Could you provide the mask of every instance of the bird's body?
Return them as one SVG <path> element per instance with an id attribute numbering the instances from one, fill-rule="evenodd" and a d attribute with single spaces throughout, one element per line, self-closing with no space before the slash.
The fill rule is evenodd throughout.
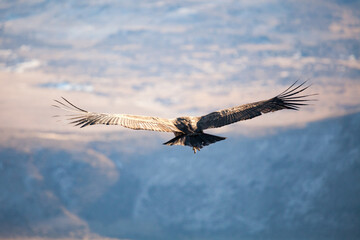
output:
<path id="1" fill-rule="evenodd" d="M 173 122 L 177 129 L 178 128 L 182 133 L 187 134 L 192 134 L 198 131 L 200 131 L 202 130 L 198 128 L 197 123 L 199 120 L 199 118 L 197 117 L 187 116 L 189 117 L 179 117 L 175 119 L 174 120 Z"/>
<path id="2" fill-rule="evenodd" d="M 176 137 L 163 144 L 168 145 L 178 145 L 189 146 L 193 148 L 194 153 L 203 147 L 208 145 L 225 139 L 225 138 L 204 133 L 203 131 L 210 128 L 217 128 L 240 121 L 253 118 L 265 113 L 286 109 L 298 110 L 300 106 L 307 105 L 304 102 L 313 100 L 306 98 L 317 94 L 302 95 L 298 95 L 309 87 L 302 87 L 305 82 L 294 88 L 296 82 L 282 93 L 273 98 L 266 100 L 242 105 L 217 111 L 200 117 L 194 117 L 188 116 L 172 119 L 144 116 L 121 114 L 95 113 L 84 110 L 74 105 L 64 98 L 64 102 L 55 100 L 58 104 L 53 106 L 76 113 L 69 119 L 73 125 L 83 127 L 96 124 L 119 125 L 136 130 L 145 130 L 165 132 L 173 132 Z"/>
<path id="3" fill-rule="evenodd" d="M 197 125 L 201 117 L 195 117 L 189 116 L 187 117 L 180 117 L 173 120 L 174 126 L 181 131 L 179 132 L 174 132 L 175 136 L 176 137 L 163 144 L 168 145 L 178 145 L 189 146 L 193 148 L 194 153 L 202 148 L 202 147 L 225 139 L 224 137 L 220 137 L 204 133 L 202 127 Z"/>

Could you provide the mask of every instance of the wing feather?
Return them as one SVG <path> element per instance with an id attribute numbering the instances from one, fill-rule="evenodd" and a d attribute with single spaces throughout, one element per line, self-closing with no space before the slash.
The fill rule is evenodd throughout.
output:
<path id="1" fill-rule="evenodd" d="M 312 99 L 307 98 L 318 94 L 297 95 L 303 92 L 311 86 L 303 87 L 306 81 L 297 86 L 296 85 L 297 81 L 293 84 L 283 92 L 275 97 L 268 100 L 261 101 L 242 105 L 236 107 L 230 108 L 225 109 L 202 116 L 199 120 L 197 124 L 198 129 L 202 130 L 210 128 L 217 128 L 240 121 L 254 118 L 263 114 L 280 110 L 285 109 L 298 110 L 302 106 L 309 105 L 305 102 L 314 101 L 316 100 Z"/>
<path id="2" fill-rule="evenodd" d="M 182 132 L 174 125 L 173 120 L 169 119 L 155 117 L 121 114 L 117 114 L 99 113 L 89 112 L 76 106 L 63 97 L 63 101 L 53 100 L 58 104 L 53 106 L 73 113 L 69 119 L 70 123 L 82 128 L 91 125 L 97 124 L 116 125 L 120 125 L 124 127 L 136 130 L 145 130 L 165 132 Z"/>

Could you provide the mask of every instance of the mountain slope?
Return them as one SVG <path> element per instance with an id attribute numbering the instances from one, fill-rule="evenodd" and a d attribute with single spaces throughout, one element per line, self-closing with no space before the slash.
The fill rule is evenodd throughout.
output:
<path id="1" fill-rule="evenodd" d="M 359 214 L 360 202 L 360 113 L 310 124 L 304 128 L 291 130 L 282 130 L 273 135 L 259 138 L 232 137 L 205 149 L 195 155 L 185 148 L 167 147 L 135 153 L 129 153 L 118 148 L 119 142 L 91 142 L 86 146 L 75 150 L 71 148 L 50 147 L 33 149 L 28 153 L 6 147 L 0 150 L 0 237 L 19 236 L 70 237 L 77 238 L 95 233 L 101 236 L 136 239 L 240 239 L 356 239 L 360 237 L 360 218 Z"/>

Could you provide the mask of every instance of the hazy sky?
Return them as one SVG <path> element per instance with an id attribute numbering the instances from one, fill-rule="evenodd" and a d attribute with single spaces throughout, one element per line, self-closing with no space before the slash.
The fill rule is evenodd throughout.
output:
<path id="1" fill-rule="evenodd" d="M 313 84 L 308 93 L 319 93 L 318 102 L 297 112 L 285 111 L 275 113 L 242 123 L 223 128 L 217 131 L 249 134 L 250 130 L 280 126 L 290 127 L 303 125 L 309 122 L 359 111 L 360 95 L 360 11 L 356 3 L 349 4 L 338 1 L 281 1 L 273 0 L 251 1 L 117 1 L 45 1 L 39 0 L 19 1 L 0 1 L 0 128 L 15 132 L 25 130 L 52 132 L 80 131 L 55 120 L 50 116 L 63 113 L 49 106 L 62 95 L 81 107 L 91 111 L 152 115 L 171 118 L 183 115 L 202 115 L 215 110 L 269 98 L 282 91 L 297 79 L 308 80 Z M 97 126 L 88 131 L 125 131 L 121 128 Z"/>

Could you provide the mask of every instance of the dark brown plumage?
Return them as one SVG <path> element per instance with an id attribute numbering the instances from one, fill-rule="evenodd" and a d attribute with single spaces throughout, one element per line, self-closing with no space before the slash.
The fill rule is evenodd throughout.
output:
<path id="1" fill-rule="evenodd" d="M 145 130 L 165 132 L 173 132 L 176 137 L 163 144 L 168 145 L 178 145 L 189 146 L 193 148 L 194 153 L 203 147 L 208 145 L 225 139 L 225 138 L 204 133 L 203 130 L 211 128 L 217 128 L 240 121 L 253 118 L 265 113 L 272 112 L 284 109 L 298 110 L 302 105 L 308 105 L 306 102 L 314 100 L 307 98 L 318 94 L 299 95 L 311 86 L 304 87 L 305 82 L 297 86 L 296 82 L 283 92 L 275 97 L 267 100 L 246 104 L 218 111 L 199 117 L 180 117 L 173 119 L 122 114 L 114 114 L 89 112 L 74 105 L 64 98 L 63 101 L 54 100 L 58 104 L 54 106 L 74 113 L 70 119 L 70 123 L 82 127 L 97 124 L 116 125 L 120 125 L 124 127 L 136 130 Z"/>

